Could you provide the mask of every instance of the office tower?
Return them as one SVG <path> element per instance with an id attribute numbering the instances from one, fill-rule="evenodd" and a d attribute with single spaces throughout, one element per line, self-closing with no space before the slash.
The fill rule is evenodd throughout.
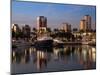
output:
<path id="1" fill-rule="evenodd" d="M 87 30 L 91 30 L 91 16 L 87 15 L 86 14 L 83 18 L 86 22 L 86 28 Z"/>
<path id="2" fill-rule="evenodd" d="M 81 20 L 80 23 L 80 30 L 85 31 L 86 31 L 87 27 L 86 29 L 86 20 Z"/>
<path id="3" fill-rule="evenodd" d="M 25 37 L 30 37 L 30 32 L 31 30 L 29 25 L 25 25 L 22 29 L 24 36 Z"/>
<path id="4" fill-rule="evenodd" d="M 90 31 L 91 29 L 91 16 L 87 15 L 86 14 L 80 22 L 80 30 L 86 31 Z"/>
<path id="5" fill-rule="evenodd" d="M 46 32 L 47 28 L 47 18 L 43 16 L 39 16 L 38 18 L 37 16 L 37 28 L 38 32 L 42 33 L 40 32 Z"/>
<path id="6" fill-rule="evenodd" d="M 71 25 L 67 23 L 63 23 L 61 29 L 62 30 L 66 32 L 70 32 L 71 30 Z"/>
<path id="7" fill-rule="evenodd" d="M 20 29 L 18 25 L 19 24 L 12 24 L 12 29 L 15 33 L 20 31 Z"/>

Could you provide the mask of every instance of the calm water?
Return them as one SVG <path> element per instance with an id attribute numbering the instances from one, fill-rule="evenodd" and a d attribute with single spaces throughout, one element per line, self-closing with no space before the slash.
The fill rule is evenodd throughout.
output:
<path id="1" fill-rule="evenodd" d="M 38 50 L 33 47 L 26 47 L 22 48 L 22 47 L 14 49 L 13 49 L 12 53 L 12 57 L 11 72 L 14 73 L 18 73 L 16 74 L 23 73 L 27 73 L 42 72 L 59 71 L 65 71 L 74 70 L 78 70 L 95 69 L 96 67 L 96 51 L 95 47 L 90 46 L 86 45 L 80 46 L 72 46 L 70 45 L 68 46 L 68 45 L 61 48 L 53 48 L 49 49 L 45 48 L 41 49 Z"/>

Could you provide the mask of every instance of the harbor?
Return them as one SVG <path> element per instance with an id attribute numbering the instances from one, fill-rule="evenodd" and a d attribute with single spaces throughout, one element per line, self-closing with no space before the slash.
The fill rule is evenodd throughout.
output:
<path id="1" fill-rule="evenodd" d="M 45 3 L 41 4 L 37 2 L 29 3 L 28 4 L 23 2 L 16 4 L 17 2 L 17 1 L 13 3 L 15 9 L 12 8 L 12 18 L 11 35 L 11 49 L 12 47 L 11 54 L 11 75 L 22 74 L 36 73 L 51 72 L 66 71 L 85 70 L 89 70 L 96 69 L 96 27 L 95 8 L 94 6 L 74 5 L 70 4 L 66 5 L 61 4 L 55 5 L 57 4 L 52 4 L 52 5 L 48 3 L 46 5 Z M 20 11 L 16 13 L 17 10 L 19 10 Z M 26 5 L 23 7 L 24 3 Z M 20 5 L 18 6 L 15 5 Z"/>

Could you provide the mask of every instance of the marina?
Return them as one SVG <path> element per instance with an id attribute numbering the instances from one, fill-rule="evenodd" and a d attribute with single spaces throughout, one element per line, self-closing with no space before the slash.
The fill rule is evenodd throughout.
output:
<path id="1" fill-rule="evenodd" d="M 11 24 L 12 22 L 11 30 L 12 34 L 11 43 L 12 46 L 10 47 L 12 48 L 11 53 L 11 75 L 22 74 L 36 73 L 51 72 L 67 71 L 84 70 L 95 70 L 96 68 L 96 7 L 91 5 L 82 5 L 66 4 L 48 3 L 42 2 L 44 3 L 38 2 L 32 2 L 34 3 L 28 2 L 21 2 L 14 0 L 12 0 L 11 5 L 12 3 L 12 19 Z"/>

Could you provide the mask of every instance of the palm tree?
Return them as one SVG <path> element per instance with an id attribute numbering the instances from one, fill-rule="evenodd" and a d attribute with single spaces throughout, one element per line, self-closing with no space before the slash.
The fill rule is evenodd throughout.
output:
<path id="1" fill-rule="evenodd" d="M 79 30 L 77 28 L 73 28 L 73 32 L 77 32 Z"/>
<path id="2" fill-rule="evenodd" d="M 54 32 L 55 33 L 60 31 L 56 28 L 53 30 Z"/>
<path id="3" fill-rule="evenodd" d="M 51 28 L 47 28 L 47 32 L 51 32 Z"/>
<path id="4" fill-rule="evenodd" d="M 37 32 L 37 29 L 35 28 L 33 28 L 33 32 Z"/>

